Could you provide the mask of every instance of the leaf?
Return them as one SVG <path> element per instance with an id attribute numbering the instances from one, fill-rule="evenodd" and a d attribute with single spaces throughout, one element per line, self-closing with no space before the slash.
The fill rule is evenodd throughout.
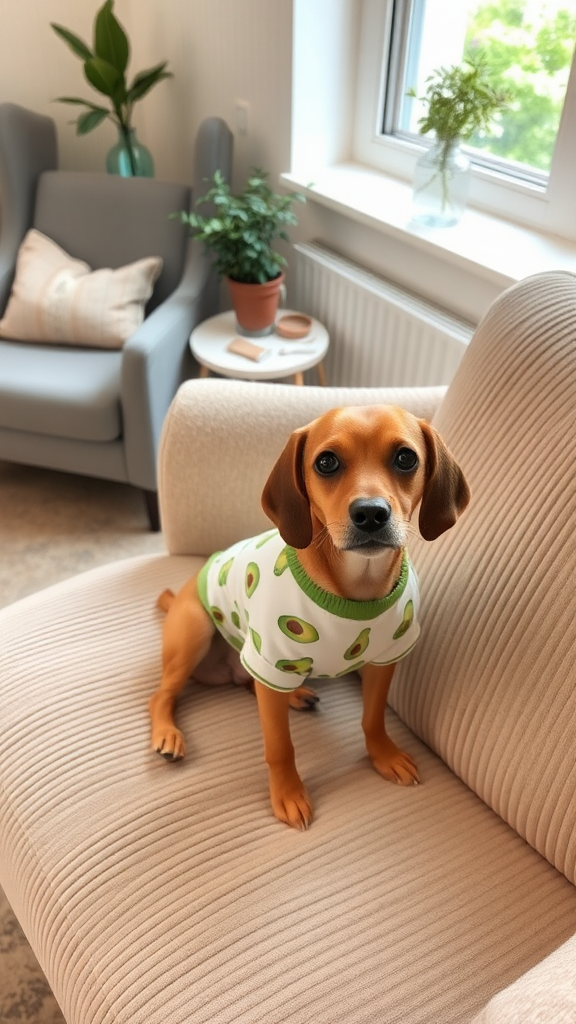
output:
<path id="1" fill-rule="evenodd" d="M 64 41 L 77 56 L 86 61 L 92 58 L 93 54 L 85 43 L 77 36 L 62 26 L 55 23 L 50 23 L 53 29 Z"/>
<path id="2" fill-rule="evenodd" d="M 80 98 L 68 97 L 57 97 L 56 102 L 62 102 L 72 104 L 83 105 L 87 106 L 93 109 L 104 109 L 99 107 L 98 107 L 90 101 L 85 100 Z"/>
<path id="3" fill-rule="evenodd" d="M 127 101 L 132 103 L 141 98 L 158 82 L 166 78 L 173 77 L 172 73 L 164 71 L 168 61 L 164 61 L 158 65 L 137 74 L 134 79 L 127 92 Z"/>
<path id="4" fill-rule="evenodd" d="M 94 31 L 94 43 L 95 55 L 108 63 L 122 75 L 125 71 L 129 57 L 129 45 L 127 37 L 122 27 L 112 12 L 113 0 L 106 0 L 96 17 Z"/>
<path id="5" fill-rule="evenodd" d="M 121 82 L 123 77 L 121 73 L 106 61 L 98 57 L 93 57 L 85 62 L 84 69 L 87 80 L 101 93 L 112 98 Z"/>
<path id="6" fill-rule="evenodd" d="M 78 135 L 84 135 L 95 129 L 103 120 L 109 116 L 109 111 L 103 108 L 94 108 L 81 115 L 76 122 Z"/>

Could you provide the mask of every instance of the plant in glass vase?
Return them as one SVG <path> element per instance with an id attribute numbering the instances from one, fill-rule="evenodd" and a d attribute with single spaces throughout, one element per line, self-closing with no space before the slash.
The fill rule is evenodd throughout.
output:
<path id="1" fill-rule="evenodd" d="M 252 168 L 242 191 L 235 195 L 220 172 L 215 172 L 212 185 L 205 195 L 196 200 L 196 204 L 213 203 L 213 215 L 182 211 L 178 216 L 190 226 L 192 236 L 203 243 L 214 256 L 214 266 L 219 276 L 226 279 L 234 308 L 239 332 L 251 336 L 262 336 L 272 332 L 284 275 L 285 258 L 272 247 L 276 237 L 289 241 L 285 228 L 298 224 L 292 208 L 294 202 L 304 202 L 306 197 L 294 191 L 283 195 L 273 193 L 268 183 L 268 173 L 258 168 Z"/>
<path id="2" fill-rule="evenodd" d="M 108 172 L 128 176 L 154 176 L 154 166 L 150 152 L 137 141 L 132 123 L 133 109 L 136 102 L 141 99 L 161 80 L 172 77 L 172 73 L 166 70 L 166 61 L 138 73 L 128 86 L 126 73 L 130 52 L 129 39 L 113 13 L 113 0 L 107 0 L 96 14 L 93 32 L 94 40 L 92 49 L 81 39 L 63 26 L 51 22 L 51 27 L 83 63 L 84 75 L 91 86 L 111 101 L 106 107 L 78 97 L 58 97 L 59 102 L 86 107 L 76 120 L 77 135 L 84 135 L 98 127 L 104 120 L 111 119 L 119 130 L 119 141 L 108 154 L 106 163 Z"/>
<path id="3" fill-rule="evenodd" d="M 435 70 L 426 80 L 425 95 L 419 98 L 426 106 L 426 112 L 418 122 L 420 134 L 435 133 L 435 143 L 416 163 L 413 194 L 414 208 L 413 219 L 430 226 L 449 226 L 458 222 L 465 208 L 469 189 L 470 165 L 468 158 L 461 150 L 461 143 L 479 130 L 488 130 L 494 116 L 507 103 L 508 95 L 491 80 L 488 68 L 482 59 L 469 57 L 460 65 L 443 66 Z M 407 94 L 416 98 L 416 92 L 412 88 Z"/>

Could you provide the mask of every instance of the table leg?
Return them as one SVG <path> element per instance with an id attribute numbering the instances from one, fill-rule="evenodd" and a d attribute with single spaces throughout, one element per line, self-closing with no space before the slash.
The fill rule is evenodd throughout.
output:
<path id="1" fill-rule="evenodd" d="M 297 386 L 302 386 L 304 385 L 304 381 L 303 374 L 300 370 L 294 374 L 294 381 Z"/>
<path id="2" fill-rule="evenodd" d="M 317 371 L 318 381 L 320 386 L 326 386 L 326 379 L 324 367 L 323 362 L 317 363 Z"/>

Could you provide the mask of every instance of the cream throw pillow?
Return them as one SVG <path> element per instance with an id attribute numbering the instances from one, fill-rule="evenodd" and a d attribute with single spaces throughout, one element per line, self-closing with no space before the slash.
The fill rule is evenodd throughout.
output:
<path id="1" fill-rule="evenodd" d="M 25 237 L 18 252 L 15 278 L 4 316 L 0 321 L 0 337 L 21 341 L 55 343 L 115 349 L 119 349 L 143 322 L 145 305 L 151 296 L 154 284 L 162 270 L 162 259 L 158 257 L 145 258 L 115 270 L 109 269 L 92 270 L 85 262 L 71 257 L 53 241 L 35 229 L 30 229 Z"/>

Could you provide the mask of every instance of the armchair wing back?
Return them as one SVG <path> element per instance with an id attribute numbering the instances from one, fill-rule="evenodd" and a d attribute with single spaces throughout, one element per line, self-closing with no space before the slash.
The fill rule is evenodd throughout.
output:
<path id="1" fill-rule="evenodd" d="M 38 178 L 44 171 L 57 168 L 57 141 L 55 124 L 52 119 L 24 109 L 12 103 L 0 104 L 0 206 L 1 212 L 0 249 L 0 311 L 4 310 L 12 283 L 17 252 L 25 233 L 32 225 L 35 198 Z"/>
<path id="2" fill-rule="evenodd" d="M 474 498 L 459 526 L 432 544 L 416 541 L 412 551 L 423 583 L 423 641 L 401 668 L 394 683 L 393 706 L 416 733 L 511 827 L 576 884 L 576 691 L 574 683 L 576 546 L 573 539 L 576 510 L 576 431 L 576 275 L 556 271 L 528 278 L 501 295 L 483 320 L 434 421 L 466 470 Z"/>

